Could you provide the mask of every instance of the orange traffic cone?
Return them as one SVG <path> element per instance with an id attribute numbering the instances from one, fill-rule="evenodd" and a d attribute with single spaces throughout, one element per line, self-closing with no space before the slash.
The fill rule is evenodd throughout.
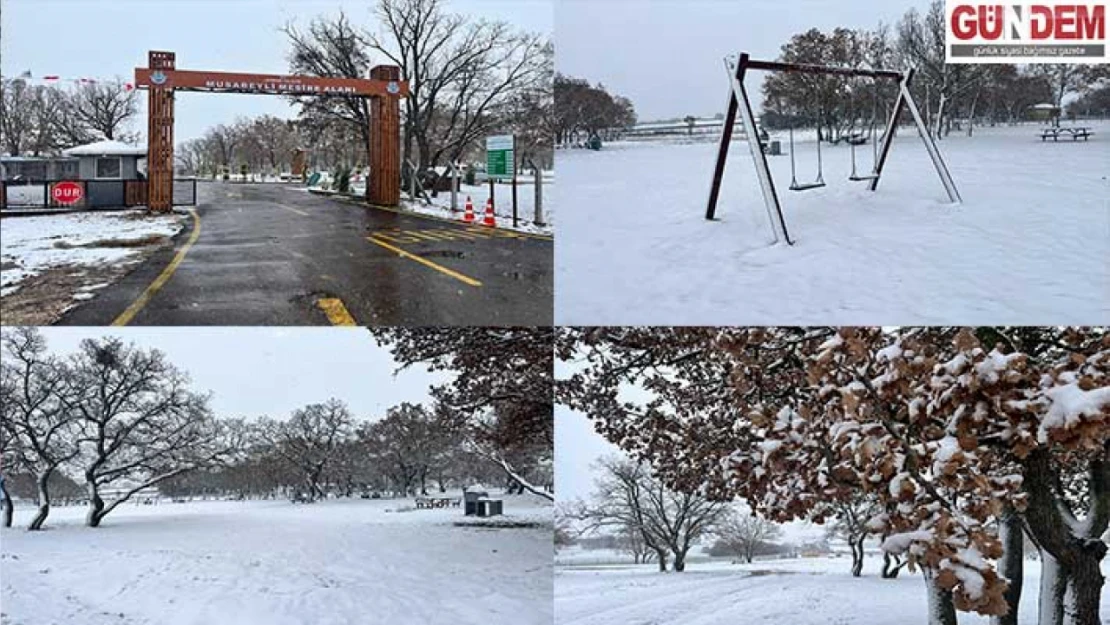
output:
<path id="1" fill-rule="evenodd" d="M 475 216 L 471 198 L 467 196 L 465 207 L 465 211 L 463 221 L 467 223 L 473 223 L 475 220 Z"/>
<path id="2" fill-rule="evenodd" d="M 492 198 L 488 198 L 486 204 L 484 217 L 482 223 L 482 225 L 490 227 L 496 227 L 496 222 Z"/>

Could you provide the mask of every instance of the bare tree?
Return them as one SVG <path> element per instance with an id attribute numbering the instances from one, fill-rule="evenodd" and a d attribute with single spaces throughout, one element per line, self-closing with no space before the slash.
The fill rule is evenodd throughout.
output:
<path id="1" fill-rule="evenodd" d="M 36 89 L 25 80 L 17 79 L 5 79 L 0 82 L 0 135 L 2 135 L 2 149 L 12 156 L 19 156 L 29 149 L 31 137 L 34 132 L 34 122 L 38 100 L 35 95 Z"/>
<path id="2" fill-rule="evenodd" d="M 844 539 L 849 545 L 852 556 L 851 574 L 855 577 L 861 576 L 865 557 L 864 541 L 871 532 L 867 522 L 874 516 L 881 513 L 882 509 L 877 499 L 862 492 L 858 492 L 841 500 L 830 502 L 829 506 L 835 516 L 833 522 L 827 525 L 827 536 Z"/>
<path id="3" fill-rule="evenodd" d="M 4 361 L 0 365 L 4 398 L 3 413 L 6 428 L 17 441 L 17 449 L 21 452 L 18 464 L 34 474 L 39 509 L 27 528 L 31 530 L 41 529 L 50 511 L 49 485 L 52 477 L 61 465 L 73 459 L 79 452 L 76 416 L 68 410 L 66 395 L 70 392 L 67 382 L 68 374 L 59 360 L 48 355 L 46 341 L 38 330 L 32 327 L 18 327 L 4 333 L 2 341 Z"/>
<path id="4" fill-rule="evenodd" d="M 103 135 L 108 140 L 130 138 L 121 135 L 124 125 L 138 113 L 137 100 L 137 92 L 120 79 L 112 81 L 99 81 L 80 84 L 68 100 L 73 120 L 82 125 L 87 129 Z"/>
<path id="5" fill-rule="evenodd" d="M 646 466 L 623 458 L 604 458 L 597 463 L 602 475 L 597 481 L 593 504 L 587 508 L 586 515 L 594 528 L 615 527 L 619 532 L 638 531 L 642 540 L 657 556 L 660 571 L 667 571 L 668 552 L 674 556 L 673 571 L 684 572 L 688 551 L 703 536 L 712 530 L 726 510 L 725 503 L 710 500 L 699 493 L 672 491 L 652 476 Z"/>
<path id="6" fill-rule="evenodd" d="M 300 30 L 290 23 L 283 28 L 292 48 L 288 56 L 291 73 L 328 77 L 366 78 L 371 65 L 370 57 L 366 50 L 367 43 L 363 35 L 354 28 L 343 12 L 335 20 L 319 19 L 312 21 L 306 30 Z M 364 162 L 368 157 L 370 136 L 368 103 L 365 98 L 350 96 L 325 97 L 292 97 L 300 107 L 300 118 L 319 132 L 329 128 L 341 128 L 344 135 L 359 136 L 359 152 Z"/>
<path id="7" fill-rule="evenodd" d="M 717 524 L 714 532 L 733 550 L 741 555 L 747 563 L 751 563 L 760 546 L 780 538 L 782 534 L 781 529 L 778 525 L 749 511 L 742 512 L 730 507 L 722 516 L 723 517 Z"/>
<path id="8" fill-rule="evenodd" d="M 81 416 L 83 454 L 79 458 L 89 495 L 88 526 L 97 527 L 112 510 L 142 490 L 184 473 L 225 461 L 241 448 L 237 433 L 211 418 L 207 396 L 192 392 L 187 376 L 173 365 L 158 350 L 144 350 L 115 338 L 85 339 L 67 367 L 74 393 L 67 400 L 67 410 Z M 110 485 L 119 485 L 116 499 L 106 503 L 101 494 Z"/>
<path id="9" fill-rule="evenodd" d="M 435 468 L 445 462 L 446 454 L 452 443 L 451 437 L 454 426 L 444 413 L 437 415 L 422 406 L 408 403 L 390 408 L 385 418 L 369 425 L 364 431 L 368 449 L 377 461 L 377 465 L 388 473 L 402 492 L 427 494 L 427 483 Z"/>
<path id="10" fill-rule="evenodd" d="M 478 21 L 459 14 L 448 13 L 444 0 L 379 0 L 376 13 L 383 26 L 382 32 L 365 35 L 370 48 L 401 68 L 402 78 L 409 81 L 410 93 L 405 102 L 404 158 L 415 160 L 420 170 L 446 161 L 455 161 L 473 143 L 497 126 L 496 111 L 523 89 L 530 89 L 551 80 L 550 42 L 538 34 L 517 32 L 506 22 Z"/>
<path id="11" fill-rule="evenodd" d="M 305 494 L 310 502 L 325 497 L 323 481 L 339 447 L 350 438 L 353 418 L 347 406 L 339 400 L 331 399 L 321 404 L 311 404 L 294 412 L 288 421 L 282 422 L 269 421 L 263 424 L 262 433 L 272 446 L 274 450 L 298 470 L 307 490 Z"/>

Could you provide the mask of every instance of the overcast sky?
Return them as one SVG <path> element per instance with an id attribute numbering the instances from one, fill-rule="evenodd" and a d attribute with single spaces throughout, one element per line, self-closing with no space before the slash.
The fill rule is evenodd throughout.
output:
<path id="1" fill-rule="evenodd" d="M 394 376 L 397 367 L 388 351 L 378 346 L 371 334 L 364 328 L 261 328 L 239 327 L 211 328 L 130 328 L 49 327 L 41 329 L 52 351 L 68 354 L 76 350 L 81 340 L 112 335 L 145 348 L 156 348 L 164 352 L 170 362 L 189 374 L 197 391 L 213 391 L 212 408 L 219 417 L 243 417 L 268 416 L 283 420 L 295 409 L 334 397 L 346 402 L 358 419 L 376 419 L 384 416 L 386 409 L 405 401 L 419 403 L 429 400 L 428 386 L 450 379 L 450 374 L 430 373 L 422 366 L 414 366 Z"/>
<path id="2" fill-rule="evenodd" d="M 370 0 L 0 0 L 3 35 L 0 45 L 0 75 L 12 76 L 29 70 L 33 76 L 58 75 L 65 77 L 112 78 L 118 76 L 132 81 L 135 67 L 146 66 L 147 50 L 169 50 L 177 53 L 177 68 L 184 69 L 282 74 L 287 72 L 287 39 L 278 29 L 290 22 L 306 26 L 316 15 L 335 15 L 342 8 L 356 25 L 370 29 L 373 25 Z M 271 114 L 286 118 L 295 116 L 295 110 L 278 96 L 184 93 L 178 97 L 175 132 L 178 142 L 199 136 L 210 126 L 234 121 L 235 117 Z M 449 10 L 488 19 L 508 21 L 526 31 L 552 33 L 553 7 L 551 0 L 449 0 Z M 143 116 L 132 125 L 145 138 L 145 92 L 141 100 Z"/>
<path id="3" fill-rule="evenodd" d="M 723 63 L 725 55 L 748 51 L 753 57 L 772 59 L 779 55 L 780 47 L 793 35 L 815 27 L 827 32 L 835 28 L 874 28 L 880 20 L 893 25 L 910 7 L 925 8 L 927 0 L 855 0 L 850 2 L 837 0 L 558 0 L 556 11 L 556 65 L 559 72 L 605 85 L 613 92 L 632 99 L 641 121 L 692 115 L 709 116 L 722 112 L 729 89 Z M 754 98 L 759 89 L 749 88 Z"/>

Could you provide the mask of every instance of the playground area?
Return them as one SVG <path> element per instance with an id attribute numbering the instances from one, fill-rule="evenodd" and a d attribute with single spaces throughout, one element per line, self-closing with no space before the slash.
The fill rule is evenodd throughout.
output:
<path id="1" fill-rule="evenodd" d="M 310 505 L 294 505 L 287 501 L 203 501 L 122 506 L 100 529 L 82 527 L 83 506 L 57 507 L 51 512 L 51 531 L 29 533 L 22 528 L 33 509 L 17 507 L 16 528 L 3 530 L 3 622 L 7 625 L 44 625 L 54 623 L 109 625 L 230 623 L 280 625 L 311 623 L 393 623 L 471 625 L 502 623 L 542 624 L 552 622 L 551 506 L 534 496 L 506 496 L 506 518 L 530 522 L 468 527 L 454 525 L 465 517 L 458 508 L 415 510 L 412 499 L 372 500 L 329 500 Z"/>
<path id="2" fill-rule="evenodd" d="M 952 205 L 913 126 L 898 128 L 877 192 L 867 190 L 867 182 L 851 181 L 851 147 L 846 143 L 821 146 L 823 187 L 793 193 L 787 132 L 771 132 L 769 141 L 780 141 L 784 154 L 767 158 L 794 246 L 775 243 L 747 142 L 733 140 L 714 222 L 704 216 L 718 145 L 714 142 L 614 142 L 600 151 L 572 150 L 559 155 L 563 236 L 556 242 L 556 323 L 565 324 L 875 324 L 983 323 L 988 324 L 1088 323 L 1106 316 L 1105 292 L 1110 276 L 1110 199 L 1110 121 L 1083 122 L 1093 133 L 1088 141 L 1041 141 L 1042 124 L 977 127 L 972 138 L 955 132 L 937 142 L 964 202 Z M 795 160 L 800 183 L 817 176 L 815 133 L 795 131 Z M 871 168 L 872 144 L 856 147 L 857 169 Z"/>

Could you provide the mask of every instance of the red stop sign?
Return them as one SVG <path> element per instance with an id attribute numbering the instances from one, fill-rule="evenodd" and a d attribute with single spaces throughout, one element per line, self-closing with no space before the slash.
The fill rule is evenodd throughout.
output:
<path id="1" fill-rule="evenodd" d="M 68 181 L 55 183 L 51 192 L 52 199 L 61 204 L 69 205 L 77 203 L 83 199 L 84 191 L 82 185 L 76 182 Z"/>

